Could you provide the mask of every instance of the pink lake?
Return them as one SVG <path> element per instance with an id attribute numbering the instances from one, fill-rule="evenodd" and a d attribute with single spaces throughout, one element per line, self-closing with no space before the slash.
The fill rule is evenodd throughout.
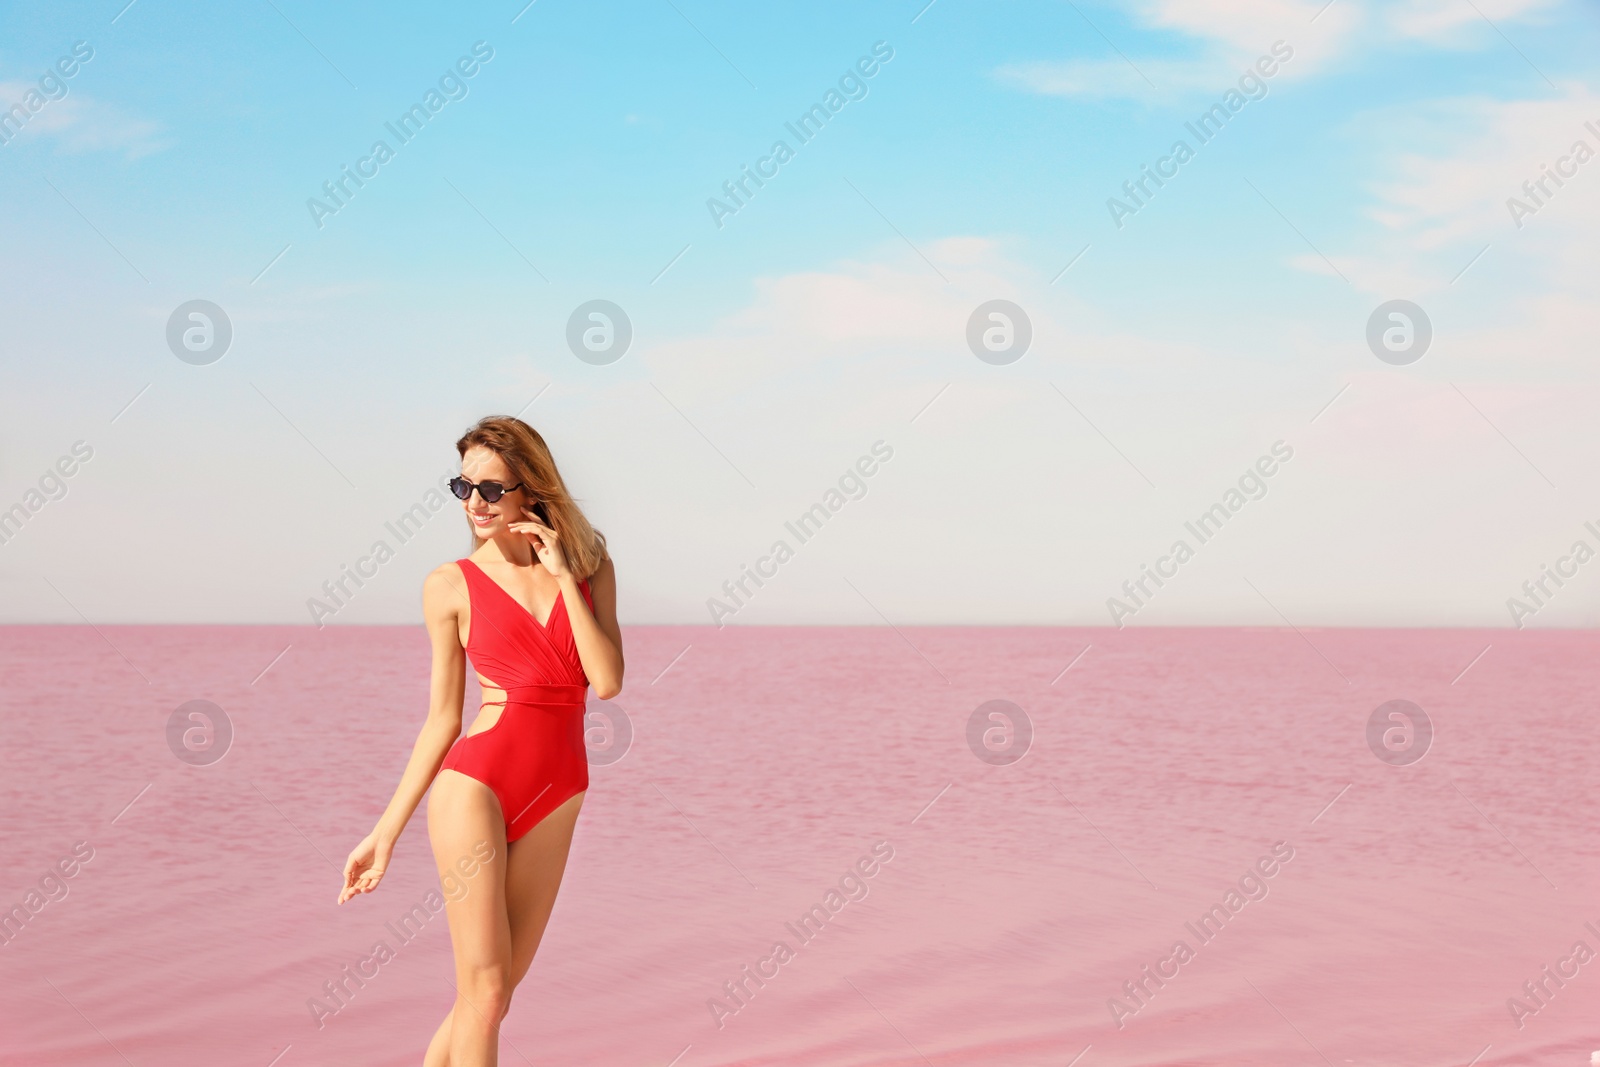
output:
<path id="1" fill-rule="evenodd" d="M 1596 636 L 1588 631 L 638 627 L 626 629 L 626 688 L 595 720 L 631 724 L 631 744 L 600 750 L 551 928 L 505 1024 L 503 1064 L 1133 1067 L 1137 1065 L 1586 1065 L 1600 1038 L 1600 931 Z M 339 865 L 388 800 L 425 711 L 428 647 L 422 627 L 4 627 L 0 660 L 0 909 L 23 908 L 0 946 L 0 1064 L 87 1066 L 414 1064 L 452 999 L 449 935 L 441 914 L 397 937 L 394 925 L 438 887 L 420 809 L 379 892 L 338 908 Z M 168 745 L 168 717 L 196 698 L 218 704 L 234 732 L 225 756 L 208 766 L 182 762 Z M 968 738 L 973 711 L 993 699 L 1014 702 L 1032 727 L 1027 752 L 1008 764 Z M 1426 755 L 1406 764 L 1427 731 L 1369 746 L 1369 718 L 1389 700 L 1413 701 L 1432 725 Z M 382 939 L 395 955 L 319 1024 L 307 1004 Z M 893 856 L 828 898 L 873 846 Z M 770 971 L 738 1004 L 725 990 L 750 966 Z M 791 929 L 817 904 L 828 919 L 808 942 Z M 1208 940 L 1193 931 L 1214 905 L 1227 917 Z M 787 963 L 761 965 L 780 940 L 792 949 Z"/>

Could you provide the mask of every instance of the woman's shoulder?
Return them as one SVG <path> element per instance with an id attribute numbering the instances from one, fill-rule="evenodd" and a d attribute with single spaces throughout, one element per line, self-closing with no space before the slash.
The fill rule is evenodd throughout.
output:
<path id="1" fill-rule="evenodd" d="M 437 597 L 446 600 L 458 598 L 461 592 L 466 586 L 468 568 L 461 564 L 471 564 L 470 558 L 445 562 L 434 568 L 424 579 L 424 602 Z"/>
<path id="2" fill-rule="evenodd" d="M 470 557 L 465 557 L 461 559 L 447 561 L 436 566 L 425 578 L 425 582 L 432 582 L 442 577 L 446 579 L 453 577 L 459 577 L 467 572 L 467 568 L 461 564 L 472 564 Z"/>

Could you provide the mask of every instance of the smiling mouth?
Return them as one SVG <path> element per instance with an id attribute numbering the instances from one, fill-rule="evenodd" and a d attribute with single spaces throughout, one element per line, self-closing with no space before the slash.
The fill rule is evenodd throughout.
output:
<path id="1" fill-rule="evenodd" d="M 490 524 L 496 517 L 494 513 L 485 513 L 481 514 L 473 513 L 469 513 L 470 519 L 476 524 L 481 526 Z"/>

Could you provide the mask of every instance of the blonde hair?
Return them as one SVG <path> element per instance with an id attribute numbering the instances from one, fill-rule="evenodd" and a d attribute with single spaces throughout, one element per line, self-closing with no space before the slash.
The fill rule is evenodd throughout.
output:
<path id="1" fill-rule="evenodd" d="M 607 556 L 605 537 L 591 525 L 568 491 L 545 441 L 539 433 L 519 418 L 508 416 L 489 416 L 480 420 L 457 441 L 456 448 L 462 458 L 471 447 L 482 446 L 496 453 L 506 465 L 515 481 L 535 500 L 542 504 L 548 525 L 555 530 L 569 567 L 580 580 L 592 577 Z M 474 551 L 484 542 L 467 519 Z"/>

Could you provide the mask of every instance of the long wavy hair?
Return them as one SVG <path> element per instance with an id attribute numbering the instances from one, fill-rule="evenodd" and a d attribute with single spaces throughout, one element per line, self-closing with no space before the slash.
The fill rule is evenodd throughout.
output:
<path id="1" fill-rule="evenodd" d="M 462 458 L 471 447 L 482 446 L 496 453 L 533 499 L 546 524 L 555 530 L 569 567 L 580 580 L 592 577 L 608 554 L 605 537 L 591 525 L 568 491 L 545 441 L 540 434 L 524 421 L 512 416 L 488 416 L 480 420 L 457 441 L 456 448 Z M 468 525 L 474 551 L 483 543 L 468 518 Z"/>

